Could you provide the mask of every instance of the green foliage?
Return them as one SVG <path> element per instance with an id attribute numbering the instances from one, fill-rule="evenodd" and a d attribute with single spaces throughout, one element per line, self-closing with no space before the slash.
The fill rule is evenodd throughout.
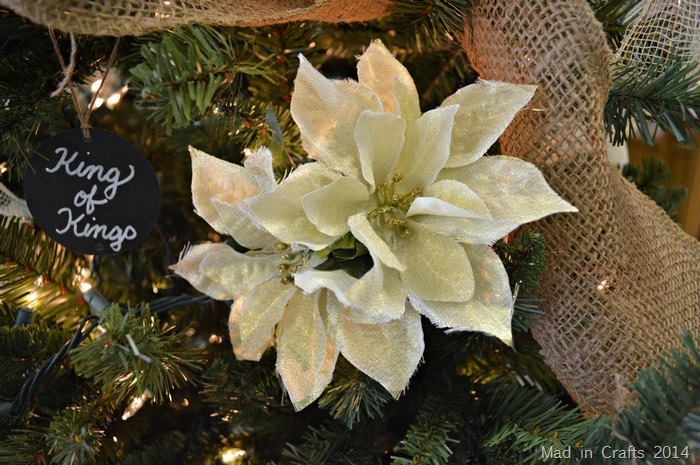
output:
<path id="1" fill-rule="evenodd" d="M 641 0 L 587 0 L 594 10 L 596 17 L 602 24 L 606 33 L 609 44 L 614 48 L 618 47 L 627 27 L 635 16 L 634 13 L 639 6 Z"/>
<path id="2" fill-rule="evenodd" d="M 102 322 L 103 334 L 73 350 L 70 355 L 71 364 L 79 375 L 93 380 L 102 391 L 109 392 L 117 402 L 138 397 L 149 390 L 155 403 L 165 402 L 173 389 L 197 382 L 194 374 L 199 371 L 201 362 L 197 350 L 184 346 L 187 337 L 182 333 L 169 334 L 174 328 L 151 315 L 148 308 L 138 309 L 129 309 L 123 314 L 118 306 L 114 305 L 103 311 Z"/>
<path id="3" fill-rule="evenodd" d="M 700 73 L 695 64 L 685 64 L 681 61 L 674 61 L 672 56 L 665 62 L 670 64 L 651 64 L 645 72 L 636 67 L 619 67 L 615 70 L 612 86 L 605 109 L 605 117 L 606 131 L 614 144 L 620 144 L 636 133 L 651 146 L 658 129 L 671 133 L 683 144 L 692 144 L 696 133 L 700 130 L 700 94 L 696 88 Z M 653 130 L 649 129 L 650 123 L 654 126 Z"/>
<path id="4" fill-rule="evenodd" d="M 28 158 L 38 141 L 36 135 L 77 126 L 74 111 L 65 111 L 71 105 L 67 92 L 56 98 L 49 97 L 63 77 L 62 71 L 48 33 L 48 29 L 25 20 L 5 9 L 0 7 L 0 114 L 0 144 L 3 148 L 0 163 L 7 161 L 10 168 L 9 177 L 14 180 L 22 179 Z M 113 38 L 97 38 L 77 37 L 78 52 L 73 75 L 75 82 L 80 82 L 103 65 L 114 44 Z M 59 39 L 64 58 L 69 55 L 68 41 L 66 36 Z"/>
<path id="5" fill-rule="evenodd" d="M 499 255 L 509 276 L 511 287 L 518 286 L 522 292 L 529 294 L 539 289 L 539 278 L 546 266 L 546 247 L 544 236 L 536 230 L 526 228 L 522 228 L 510 234 L 506 240 L 501 240 L 494 244 L 493 248 Z"/>
<path id="6" fill-rule="evenodd" d="M 429 397 L 423 404 L 415 420 L 409 428 L 397 451 L 400 455 L 393 456 L 392 464 L 401 465 L 442 465 L 447 463 L 453 452 L 450 446 L 458 442 L 456 438 L 462 426 L 462 421 L 455 411 L 445 408 L 450 404 L 440 397 Z"/>
<path id="7" fill-rule="evenodd" d="M 60 322 L 64 328 L 72 328 L 76 326 L 85 311 L 84 303 L 79 300 L 75 279 L 80 270 L 88 266 L 84 257 L 73 254 L 31 226 L 16 219 L 9 219 L 0 223 L 0 264 L 0 298 L 19 306 L 29 306 L 34 308 L 39 317 Z"/>
<path id="8" fill-rule="evenodd" d="M 482 406 L 491 419 L 491 430 L 487 435 L 483 445 L 489 454 L 497 456 L 502 454 L 511 455 L 516 451 L 519 463 L 528 464 L 542 463 L 541 447 L 562 450 L 568 447 L 575 449 L 582 447 L 591 427 L 590 421 L 584 420 L 578 409 L 566 405 L 544 392 L 525 387 L 503 386 L 492 394 L 487 405 Z M 560 462 L 553 457 L 550 463 L 568 463 L 565 458 Z"/>
<path id="9" fill-rule="evenodd" d="M 324 393 L 318 401 L 319 407 L 328 411 L 333 418 L 342 422 L 349 429 L 365 420 L 380 417 L 383 411 L 384 406 L 391 398 L 390 394 L 380 385 L 355 368 L 343 358 L 339 358 L 335 370 L 333 383 Z"/>
<path id="10" fill-rule="evenodd" d="M 273 73 L 266 62 L 268 57 L 254 61 L 247 61 L 241 57 L 247 54 L 246 46 L 234 43 L 226 34 L 208 26 L 186 26 L 141 45 L 140 52 L 143 62 L 131 69 L 132 85 L 135 91 L 140 92 L 140 105 L 154 120 L 164 125 L 168 134 L 172 133 L 173 128 L 184 128 L 196 120 L 211 114 L 217 105 L 235 95 L 240 88 L 243 75 L 267 75 Z"/>
<path id="11" fill-rule="evenodd" d="M 634 183 L 638 189 L 655 201 L 672 219 L 677 220 L 679 206 L 687 196 L 687 189 L 680 187 L 673 187 L 669 185 L 673 177 L 664 161 L 654 157 L 643 158 L 643 164 L 641 170 L 636 166 L 632 164 L 626 165 L 623 169 L 623 174 L 629 181 Z"/>
<path id="12" fill-rule="evenodd" d="M 431 0 L 418 2 L 409 0 L 396 0 L 392 8 L 392 12 L 389 21 L 408 26 L 407 30 L 402 30 L 402 34 L 415 40 L 414 47 L 419 53 L 423 47 L 435 48 L 435 46 L 461 36 L 469 1 L 465 0 Z"/>
<path id="13" fill-rule="evenodd" d="M 291 465 L 371 465 L 380 463 L 376 446 L 379 432 L 370 427 L 359 430 L 349 430 L 336 422 L 325 422 L 316 427 L 310 427 L 304 435 L 302 445 L 287 444 L 283 454 Z"/>
<path id="14" fill-rule="evenodd" d="M 186 444 L 186 438 L 184 434 L 176 431 L 169 434 L 155 443 L 146 445 L 143 449 L 132 452 L 122 459 L 117 462 L 116 465 L 143 465 L 170 464 L 177 463 L 178 456 L 180 455 Z"/>
<path id="15" fill-rule="evenodd" d="M 625 448 L 630 443 L 653 454 L 655 446 L 676 446 L 679 452 L 688 446 L 695 455 L 700 454 L 700 375 L 700 354 L 698 350 L 698 338 L 686 332 L 683 338 L 683 344 L 681 348 L 673 350 L 661 357 L 657 365 L 640 373 L 633 387 L 638 394 L 638 403 L 620 414 L 613 428 L 620 448 Z M 654 460 L 654 464 L 693 463 L 686 457 Z"/>
<path id="16" fill-rule="evenodd" d="M 49 451 L 45 438 L 47 430 L 37 427 L 25 427 L 15 429 L 0 441 L 0 464 L 15 465 L 45 465 L 48 463 Z"/>
<path id="17" fill-rule="evenodd" d="M 52 455 L 51 463 L 61 465 L 94 464 L 104 440 L 104 428 L 107 418 L 103 413 L 100 417 L 96 414 L 95 410 L 103 410 L 94 402 L 87 405 L 70 407 L 62 411 L 53 417 L 51 424 L 46 435 L 46 442 L 50 448 L 48 453 Z"/>
<path id="18" fill-rule="evenodd" d="M 26 373 L 34 367 L 40 366 L 43 361 L 56 353 L 71 336 L 67 331 L 49 328 L 44 322 L 21 327 L 14 327 L 0 326 L 0 372 L 9 379 L 0 384 L 0 398 L 12 399 L 19 391 L 26 378 Z"/>

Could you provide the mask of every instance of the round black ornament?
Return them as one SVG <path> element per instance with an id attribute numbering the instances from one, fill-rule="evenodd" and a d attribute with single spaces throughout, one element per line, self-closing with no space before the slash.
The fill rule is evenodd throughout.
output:
<path id="1" fill-rule="evenodd" d="M 25 175 L 24 188 L 27 204 L 36 224 L 53 239 L 71 250 L 85 254 L 104 255 L 120 253 L 138 245 L 150 231 L 158 215 L 160 207 L 160 190 L 153 168 L 143 155 L 126 140 L 112 133 L 96 129 L 90 129 L 90 142 L 86 141 L 80 128 L 58 134 L 45 142 L 31 158 Z"/>

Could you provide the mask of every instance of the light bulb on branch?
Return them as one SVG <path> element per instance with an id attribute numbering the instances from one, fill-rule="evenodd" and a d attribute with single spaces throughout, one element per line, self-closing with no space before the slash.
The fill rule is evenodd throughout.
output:
<path id="1" fill-rule="evenodd" d="M 126 420 L 134 416 L 143 406 L 151 396 L 151 391 L 147 388 L 140 396 L 132 398 L 129 404 L 122 414 L 122 420 Z"/>
<path id="2" fill-rule="evenodd" d="M 247 457 L 247 454 L 245 450 L 233 447 L 222 450 L 219 458 L 221 463 L 228 465 L 242 465 Z"/>
<path id="3" fill-rule="evenodd" d="M 78 286 L 84 300 L 88 305 L 93 316 L 100 316 L 101 312 L 110 305 L 109 301 L 95 288 L 92 285 L 89 281 L 85 279 Z"/>

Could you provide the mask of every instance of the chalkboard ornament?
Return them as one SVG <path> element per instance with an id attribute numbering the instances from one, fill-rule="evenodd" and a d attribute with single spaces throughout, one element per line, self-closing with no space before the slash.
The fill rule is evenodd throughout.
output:
<path id="1" fill-rule="evenodd" d="M 160 207 L 160 190 L 153 168 L 142 154 L 126 140 L 110 132 L 92 128 L 90 132 L 91 139 L 87 142 L 82 129 L 66 131 L 47 140 L 31 158 L 25 176 L 24 187 L 27 204 L 36 224 L 57 242 L 78 253 L 100 255 L 117 254 L 132 248 L 142 242 L 155 223 Z"/>

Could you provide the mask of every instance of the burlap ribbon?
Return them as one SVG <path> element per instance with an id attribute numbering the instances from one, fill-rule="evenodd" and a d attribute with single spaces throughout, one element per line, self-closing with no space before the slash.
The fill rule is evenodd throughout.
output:
<path id="1" fill-rule="evenodd" d="M 116 36 L 139 35 L 158 30 L 162 30 L 186 24 L 199 23 L 226 26 L 256 26 L 302 20 L 333 22 L 355 22 L 375 19 L 388 14 L 392 0 L 57 0 L 0 0 L 0 5 L 9 8 L 34 22 L 54 29 L 81 34 Z"/>
<path id="2" fill-rule="evenodd" d="M 603 111 L 610 85 L 609 70 L 610 53 L 602 29 L 585 0 L 536 0 L 514 2 L 510 0 L 478 0 L 470 11 L 463 44 L 475 68 L 482 78 L 539 85 L 528 111 L 521 112 L 501 138 L 502 153 L 528 160 L 540 167 L 551 186 L 580 210 L 580 214 L 560 215 L 542 220 L 537 225 L 547 237 L 549 267 L 541 284 L 546 314 L 533 329 L 547 362 L 571 394 L 589 413 L 611 412 L 622 406 L 616 398 L 615 375 L 632 382 L 639 369 L 649 366 L 659 354 L 677 344 L 682 327 L 700 334 L 700 244 L 677 227 L 657 206 L 606 163 Z"/>

